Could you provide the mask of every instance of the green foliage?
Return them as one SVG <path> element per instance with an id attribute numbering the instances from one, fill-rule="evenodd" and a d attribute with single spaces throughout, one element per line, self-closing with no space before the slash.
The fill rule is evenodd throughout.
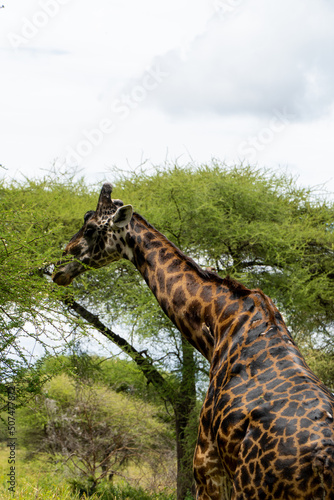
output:
<path id="1" fill-rule="evenodd" d="M 7 449 L 0 449 L 0 496 L 1 500 L 36 500 L 65 500 L 79 500 L 79 495 L 74 493 L 70 485 L 66 481 L 66 477 L 60 467 L 55 468 L 54 464 L 48 460 L 48 456 L 42 455 L 30 461 L 24 460 L 24 452 L 20 446 L 17 451 L 16 484 L 14 496 L 8 489 L 7 477 L 8 469 L 8 453 Z M 95 497 L 90 497 L 90 500 L 98 500 L 97 494 Z M 85 500 L 82 496 L 80 500 Z"/>
<path id="2" fill-rule="evenodd" d="M 145 490 L 141 487 L 134 487 L 126 483 L 122 483 L 117 485 L 113 485 L 105 481 L 100 484 L 96 490 L 96 494 L 100 500 L 175 500 L 175 495 L 167 492 L 154 492 L 152 493 Z M 94 493 L 91 482 L 87 481 L 73 480 L 72 482 L 73 490 L 81 495 L 85 493 L 89 496 Z M 194 497 L 188 497 L 191 499 Z"/>
<path id="3" fill-rule="evenodd" d="M 137 444 L 157 447 L 157 442 L 155 438 L 160 435 L 167 438 L 168 432 L 161 423 L 155 420 L 156 408 L 147 403 L 131 398 L 123 393 L 113 391 L 104 385 L 92 383 L 90 386 L 82 385 L 63 372 L 45 384 L 44 393 L 36 398 L 30 405 L 20 410 L 21 423 L 28 422 L 27 428 L 31 429 L 37 424 L 32 432 L 36 433 L 36 427 L 40 427 L 40 421 L 47 423 L 52 416 L 57 420 L 62 419 L 65 412 L 67 416 L 65 420 L 69 423 L 71 414 L 79 413 L 79 404 L 83 403 L 87 412 L 92 411 L 91 419 L 93 423 L 103 422 L 104 423 L 109 421 L 125 433 L 131 436 L 131 440 L 135 439 Z M 27 445 L 29 445 L 29 436 L 27 436 Z"/>
<path id="4" fill-rule="evenodd" d="M 61 314 L 66 313 L 60 304 L 59 299 L 64 297 L 64 291 L 43 276 L 43 271 L 59 258 L 64 243 L 81 223 L 84 212 L 96 197 L 82 179 L 76 181 L 71 173 L 64 176 L 54 175 L 37 180 L 27 179 L 23 182 L 0 180 L 0 329 L 1 333 L 0 348 L 0 380 L 7 380 L 16 375 L 16 386 L 20 386 L 25 367 L 30 365 L 31 351 L 37 343 L 44 346 L 45 350 L 51 350 L 55 345 L 54 338 L 63 338 L 76 325 L 72 317 L 67 314 L 68 329 L 59 328 L 59 321 L 65 321 Z M 5 393 L 5 387 L 0 383 L 0 392 Z M 27 387 L 23 380 L 22 387 Z M 35 376 L 37 387 L 39 383 Z"/>
<path id="5" fill-rule="evenodd" d="M 329 350 L 325 350 L 322 348 L 316 348 L 302 345 L 302 351 L 307 360 L 308 364 L 312 370 L 316 373 L 323 383 L 334 393 L 334 355 L 333 351 Z"/>
<path id="6" fill-rule="evenodd" d="M 0 286 L 0 304 L 14 303 L 20 305 L 23 311 L 35 310 L 36 304 L 41 300 L 48 289 L 46 281 L 41 281 L 38 270 L 46 266 L 58 258 L 64 242 L 70 236 L 81 221 L 86 208 L 97 196 L 92 195 L 82 179 L 77 181 L 70 177 L 63 179 L 47 177 L 39 180 L 27 180 L 23 183 L 0 181 L 0 195 L 1 239 L 0 262 L 1 269 Z"/>
<path id="7" fill-rule="evenodd" d="M 41 360 L 41 369 L 46 379 L 62 373 L 68 375 L 73 380 L 80 380 L 83 384 L 101 383 L 117 393 L 127 394 L 155 404 L 161 403 L 161 400 L 152 384 L 148 384 L 147 380 L 138 366 L 132 361 L 118 357 L 106 358 L 90 355 L 82 351 L 80 347 L 72 351 L 70 355 L 49 356 Z"/>
<path id="8" fill-rule="evenodd" d="M 44 455 L 29 461 L 23 459 L 22 452 L 20 454 L 15 495 L 8 491 L 7 476 L 7 452 L 0 449 L 0 498 L 3 500 L 10 500 L 14 498 L 18 500 L 55 500 L 150 500 L 175 500 L 175 494 L 164 490 L 157 492 L 147 490 L 140 486 L 136 487 L 130 485 L 123 480 L 116 484 L 106 480 L 102 481 L 96 488 L 95 494 L 91 489 L 92 481 L 81 479 L 75 479 L 69 480 L 65 472 L 58 466 L 56 470 L 53 463 Z"/>
<path id="9" fill-rule="evenodd" d="M 77 354 L 58 360 L 48 358 L 44 365 L 44 373 L 54 375 L 44 386 L 43 391 L 27 404 L 17 411 L 17 435 L 20 443 L 26 447 L 33 456 L 37 453 L 48 453 L 59 461 L 62 456 L 75 480 L 90 485 L 90 492 L 95 491 L 98 483 L 110 474 L 117 474 L 126 464 L 135 463 L 151 468 L 157 475 L 163 463 L 169 463 L 173 453 L 173 433 L 168 425 L 161 417 L 161 407 L 144 401 L 138 397 L 133 397 L 130 393 L 116 392 L 103 382 L 103 375 L 95 369 L 86 372 L 83 379 L 80 366 L 101 366 L 104 362 L 118 364 L 111 360 L 105 360 L 94 357 L 90 359 L 86 354 Z M 129 373 L 128 379 L 136 380 L 138 374 Z M 123 375 L 127 373 L 126 366 L 131 369 L 131 365 L 127 364 L 123 369 Z M 56 365 L 61 372 L 54 376 Z M 114 370 L 108 369 L 109 375 Z"/>

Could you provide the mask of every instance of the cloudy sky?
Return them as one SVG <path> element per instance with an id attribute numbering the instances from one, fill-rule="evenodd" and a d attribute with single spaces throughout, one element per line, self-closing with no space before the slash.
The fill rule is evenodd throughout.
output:
<path id="1" fill-rule="evenodd" d="M 90 183 L 110 177 L 110 167 L 132 170 L 145 161 L 147 166 L 175 160 L 181 165 L 193 161 L 198 163 L 217 158 L 229 164 L 244 162 L 294 174 L 304 186 L 327 183 L 327 190 L 334 192 L 334 3 L 329 0 L 173 0 L 164 3 L 154 0 L 2 0 L 0 12 L 0 139 L 1 149 L 0 162 L 7 168 L 6 177 L 41 176 L 53 165 L 78 165 Z"/>

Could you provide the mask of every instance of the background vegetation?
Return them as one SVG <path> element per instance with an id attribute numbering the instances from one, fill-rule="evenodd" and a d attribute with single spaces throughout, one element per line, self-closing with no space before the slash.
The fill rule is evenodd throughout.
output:
<path id="1" fill-rule="evenodd" d="M 19 183 L 2 180 L 0 187 L 0 318 L 1 340 L 0 348 L 2 424 L 1 437 L 4 448 L 6 444 L 7 383 L 13 381 L 17 390 L 17 428 L 21 468 L 43 458 L 43 478 L 49 478 L 44 487 L 38 478 L 35 488 L 40 492 L 59 478 L 60 495 L 74 495 L 75 487 L 86 494 L 111 494 L 110 498 L 132 498 L 131 488 L 143 495 L 168 495 L 179 500 L 191 497 L 192 481 L 191 463 L 199 409 L 206 389 L 208 369 L 206 362 L 187 344 L 163 314 L 147 286 L 130 263 L 123 261 L 81 276 L 65 291 L 50 281 L 51 266 L 60 256 L 65 244 L 81 226 L 85 212 L 96 207 L 100 186 L 90 186 L 70 173 L 62 175 L 56 173 L 41 179 Z M 114 196 L 130 204 L 181 249 L 205 267 L 212 267 L 223 276 L 229 274 L 250 287 L 259 287 L 274 300 L 282 312 L 310 366 L 329 387 L 334 391 L 334 233 L 334 205 L 322 193 L 299 187 L 291 177 L 244 166 L 228 168 L 218 163 L 208 165 L 180 167 L 172 165 L 154 169 L 152 173 L 113 174 Z M 110 340 L 111 356 L 115 355 L 115 344 L 124 353 L 120 359 L 97 358 L 78 351 L 78 339 L 98 331 Z M 30 353 L 36 345 L 44 346 L 45 356 L 36 363 Z M 25 474 L 18 474 L 18 488 L 24 488 Z M 119 483 L 121 475 L 127 478 L 127 483 Z"/>

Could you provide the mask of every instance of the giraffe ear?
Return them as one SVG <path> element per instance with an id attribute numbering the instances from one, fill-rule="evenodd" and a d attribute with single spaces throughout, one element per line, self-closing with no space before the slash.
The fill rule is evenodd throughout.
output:
<path id="1" fill-rule="evenodd" d="M 130 205 L 125 205 L 119 208 L 118 208 L 114 215 L 112 216 L 111 221 L 111 225 L 117 228 L 122 228 L 126 226 L 130 221 L 132 217 L 133 211 L 133 207 Z"/>

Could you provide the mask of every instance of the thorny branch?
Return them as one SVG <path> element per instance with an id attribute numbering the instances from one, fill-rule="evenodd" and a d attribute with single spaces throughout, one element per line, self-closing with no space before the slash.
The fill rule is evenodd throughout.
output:
<path id="1" fill-rule="evenodd" d="M 153 365 L 150 359 L 144 356 L 123 338 L 114 332 L 100 321 L 99 317 L 88 310 L 77 302 L 71 297 L 67 297 L 64 301 L 66 305 L 89 323 L 107 338 L 119 347 L 134 360 L 141 370 L 149 383 L 153 384 L 165 398 L 169 399 L 168 394 L 168 384 L 162 376 Z"/>

